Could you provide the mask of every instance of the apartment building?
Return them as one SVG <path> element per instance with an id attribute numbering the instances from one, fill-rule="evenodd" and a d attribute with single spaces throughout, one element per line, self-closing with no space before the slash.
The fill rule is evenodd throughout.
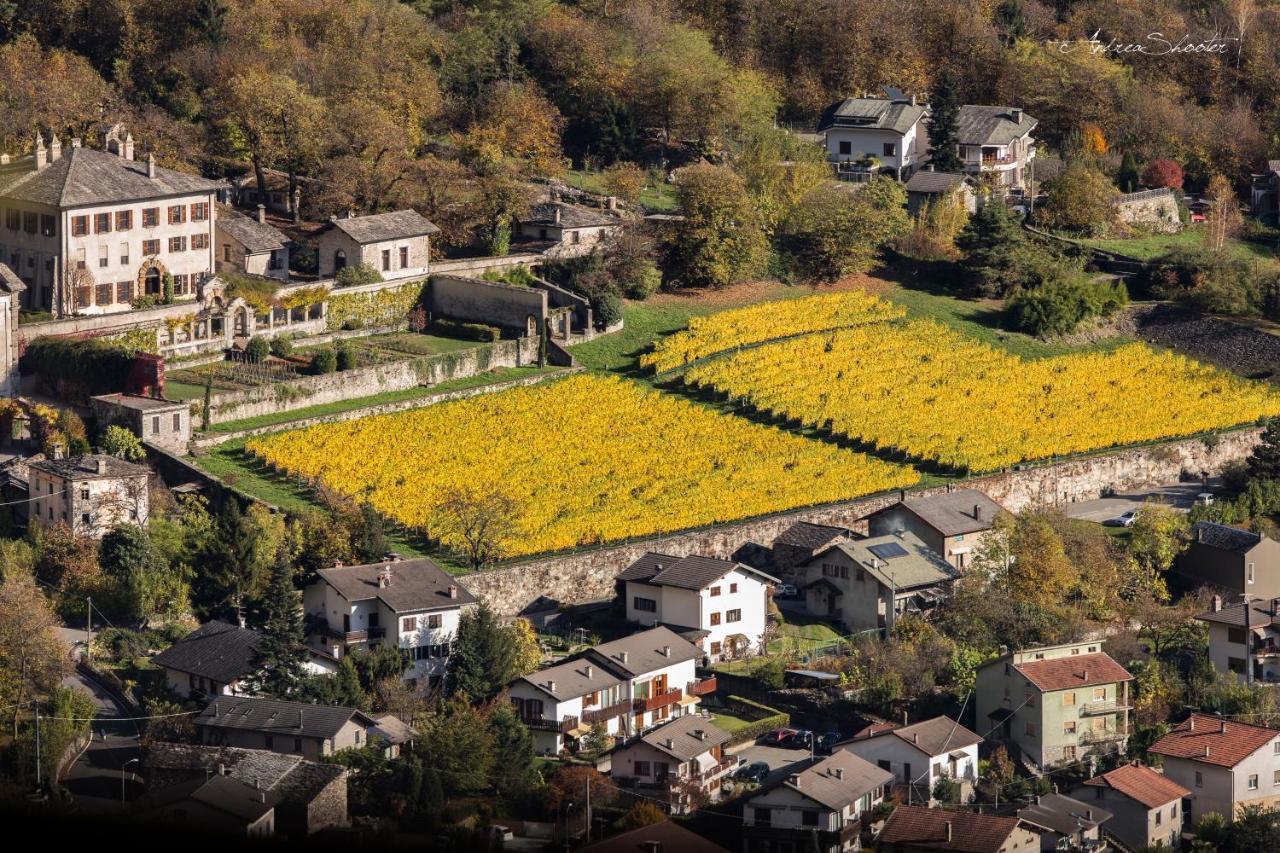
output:
<path id="1" fill-rule="evenodd" d="M 1210 812 L 1218 813 L 1230 821 L 1244 805 L 1272 808 L 1280 803 L 1280 730 L 1205 714 L 1194 713 L 1148 749 L 1151 754 L 1162 756 L 1165 777 L 1192 792 L 1186 800 L 1185 818 L 1194 824 Z"/>

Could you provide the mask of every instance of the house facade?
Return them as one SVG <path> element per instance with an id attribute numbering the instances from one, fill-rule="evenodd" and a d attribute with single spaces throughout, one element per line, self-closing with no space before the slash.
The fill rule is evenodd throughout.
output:
<path id="1" fill-rule="evenodd" d="M 31 462 L 28 471 L 28 518 L 47 525 L 59 522 L 67 523 L 76 534 L 99 539 L 120 524 L 133 524 L 144 527 L 149 517 L 149 491 L 150 469 L 103 453 L 80 456 Z"/>
<path id="2" fill-rule="evenodd" d="M 1173 572 L 1181 585 L 1191 589 L 1207 586 L 1235 601 L 1246 594 L 1255 599 L 1280 598 L 1280 544 L 1264 535 L 1217 523 L 1201 521 L 1192 525 L 1190 543 L 1174 562 Z"/>
<path id="3" fill-rule="evenodd" d="M 722 750 L 731 736 L 698 716 L 683 716 L 654 729 L 611 753 L 611 777 L 619 786 L 636 788 L 666 802 L 672 813 L 683 814 L 697 808 L 700 802 L 715 802 L 720 796 L 722 779 L 736 766 L 736 759 Z"/>
<path id="4" fill-rule="evenodd" d="M 970 800 L 977 781 L 978 765 L 978 747 L 983 738 L 944 715 L 911 725 L 874 730 L 870 734 L 839 744 L 841 748 L 892 774 L 894 788 L 901 800 L 918 803 L 937 804 L 933 794 L 937 780 L 944 777 L 961 783 L 961 802 Z"/>
<path id="5" fill-rule="evenodd" d="M 777 537 L 772 544 L 772 554 L 774 568 L 779 576 L 788 579 L 796 574 L 797 567 L 811 559 L 818 553 L 839 541 L 851 541 L 860 537 L 852 531 L 846 528 L 800 521 L 794 524 Z"/>
<path id="6" fill-rule="evenodd" d="M 356 709 L 245 696 L 224 698 L 216 697 L 193 720 L 201 743 L 207 746 L 222 746 L 278 752 L 300 756 L 310 761 L 347 749 L 363 747 L 368 744 L 367 730 L 377 727 L 376 720 Z"/>
<path id="7" fill-rule="evenodd" d="M 0 253 L 0 336 L 4 338 L 0 342 L 0 394 L 9 397 L 17 396 L 20 392 L 21 380 L 19 369 L 20 345 L 18 326 L 25 284 L 7 264 Z"/>
<path id="8" fill-rule="evenodd" d="M 1005 510 L 979 490 L 962 489 L 931 496 L 901 500 L 897 503 L 864 517 L 871 537 L 885 536 L 905 531 L 914 535 L 953 566 L 961 571 L 967 568 L 987 531 L 991 529 L 997 516 Z"/>
<path id="9" fill-rule="evenodd" d="M 1194 713 L 1148 749 L 1149 753 L 1162 756 L 1164 776 L 1191 792 L 1188 799 L 1185 818 L 1195 825 L 1205 814 L 1216 812 L 1231 822 L 1241 807 L 1249 805 L 1271 808 L 1280 803 L 1280 730 L 1205 714 Z"/>
<path id="10" fill-rule="evenodd" d="M 1030 169 L 1036 153 L 1035 140 L 1031 134 L 1039 122 L 1019 107 L 979 105 L 962 105 L 957 113 L 956 130 L 959 156 L 964 165 L 964 173 L 976 176 L 983 183 L 997 191 L 1025 191 L 1030 185 Z"/>
<path id="11" fill-rule="evenodd" d="M 530 212 L 516 221 L 517 234 L 521 239 L 551 243 L 546 252 L 547 257 L 575 257 L 587 254 L 611 236 L 616 234 L 623 228 L 623 221 L 615 211 L 614 200 L 610 199 L 609 206 L 603 210 L 554 200 L 532 206 Z"/>
<path id="12" fill-rule="evenodd" d="M 285 281 L 289 280 L 289 265 L 291 242 L 288 237 L 266 221 L 265 207 L 259 205 L 256 217 L 252 218 L 225 206 L 219 206 L 216 231 L 216 268 L 219 273 L 229 272 L 271 278 Z"/>
<path id="13" fill-rule="evenodd" d="M 823 135 L 828 161 L 834 165 L 838 176 L 852 180 L 865 180 L 877 173 L 889 174 L 899 180 L 906 180 L 919 168 L 926 156 L 928 148 L 925 127 L 926 107 L 916 103 L 915 98 L 875 98 L 864 97 L 846 99 L 827 108 L 819 123 L 818 132 Z"/>
<path id="14" fill-rule="evenodd" d="M 1112 836 L 1129 849 L 1137 850 L 1153 847 L 1178 848 L 1183 828 L 1182 803 L 1192 792 L 1160 772 L 1135 761 L 1085 781 L 1072 795 L 1083 801 L 1093 801 L 1113 814 L 1104 829 L 1105 835 Z"/>
<path id="15" fill-rule="evenodd" d="M 384 279 L 424 276 L 428 273 L 430 252 L 429 237 L 440 229 L 411 208 L 387 213 L 341 218 L 333 217 L 319 235 L 317 242 L 319 274 L 321 278 L 332 278 L 345 267 L 366 264 L 379 272 Z"/>
<path id="16" fill-rule="evenodd" d="M 1112 813 L 1093 804 L 1054 792 L 1035 796 L 1032 802 L 1018 811 L 1017 815 L 1023 826 L 1029 829 L 1039 837 L 1039 850 L 1043 853 L 1064 850 L 1085 851 L 1102 849 L 1102 826 L 1112 818 Z"/>
<path id="17" fill-rule="evenodd" d="M 262 638 L 256 631 L 213 619 L 152 658 L 153 664 L 164 670 L 166 682 L 171 692 L 184 699 L 202 699 L 206 697 L 243 695 L 251 690 L 246 681 L 255 673 L 256 646 Z"/>
<path id="18" fill-rule="evenodd" d="M 977 209 L 976 181 L 970 176 L 958 173 L 935 171 L 931 163 L 922 170 L 916 172 L 906 183 L 908 213 L 912 216 L 918 216 L 926 204 L 935 206 L 945 199 L 956 198 L 967 214 L 972 215 Z"/>
<path id="19" fill-rule="evenodd" d="M 721 559 L 695 556 L 681 558 L 649 552 L 617 576 L 625 601 L 627 619 L 646 627 L 665 625 L 700 647 L 708 660 L 714 662 L 738 657 L 762 646 L 767 623 L 770 588 L 777 579 L 743 564 Z"/>
<path id="20" fill-rule="evenodd" d="M 1210 610 L 1200 614 L 1195 618 L 1207 624 L 1209 635 L 1209 658 L 1217 671 L 1235 673 L 1240 681 L 1247 683 L 1262 682 L 1273 683 L 1280 682 L 1280 599 L 1242 602 L 1231 606 L 1224 606 L 1221 595 L 1213 595 Z"/>
<path id="21" fill-rule="evenodd" d="M 111 424 L 125 427 L 142 441 L 178 454 L 186 453 L 192 430 L 190 403 L 155 397 L 118 393 L 93 397 L 90 401 L 92 411 L 100 426 Z"/>
<path id="22" fill-rule="evenodd" d="M 429 558 L 422 558 L 319 570 L 317 579 L 303 591 L 304 606 L 308 619 L 308 643 L 338 660 L 353 649 L 389 644 L 405 651 L 411 662 L 404 676 L 410 683 L 436 687 L 441 683 L 455 639 L 463 609 L 474 605 L 477 599 Z"/>
<path id="23" fill-rule="evenodd" d="M 25 284 L 23 308 L 50 311 L 55 315 L 116 313 L 130 310 L 137 298 L 163 298 L 165 277 L 172 276 L 174 301 L 194 300 L 199 285 L 214 271 L 215 196 L 226 185 L 157 166 L 153 154 L 136 161 L 133 138 L 116 125 L 104 134 L 102 150 L 88 149 L 75 138 L 67 149 L 56 136 L 46 141 L 37 135 L 32 155 L 16 158 L 0 155 L 0 256 Z"/>
<path id="24" fill-rule="evenodd" d="M 1002 655 L 978 668 L 975 692 L 976 718 L 981 726 L 994 728 L 991 736 L 1017 748 L 1024 757 L 1039 768 L 1079 760 L 1090 754 L 1124 753 L 1130 731 L 1132 675 L 1100 649 L 1100 641 L 1031 648 Z"/>
<path id="25" fill-rule="evenodd" d="M 883 802 L 893 775 L 847 752 L 837 752 L 787 776 L 750 797 L 744 806 L 742 832 L 744 853 L 771 853 L 785 849 L 839 853 L 861 850 L 862 816 Z"/>

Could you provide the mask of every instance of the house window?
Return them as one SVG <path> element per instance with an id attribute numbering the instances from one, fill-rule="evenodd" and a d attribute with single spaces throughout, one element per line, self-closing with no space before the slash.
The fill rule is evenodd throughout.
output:
<path id="1" fill-rule="evenodd" d="M 76 265 L 77 269 L 86 269 L 86 248 L 82 246 L 76 250 Z"/>
<path id="2" fill-rule="evenodd" d="M 87 526 L 91 524 L 91 517 L 89 513 L 82 513 L 81 520 L 83 525 Z"/>
<path id="3" fill-rule="evenodd" d="M 159 434 L 160 430 L 160 420 L 159 416 L 153 416 L 152 423 L 152 434 Z"/>
<path id="4" fill-rule="evenodd" d="M 1203 776 L 1201 771 L 1195 771 L 1195 775 L 1194 780 L 1195 787 L 1203 787 Z"/>
<path id="5" fill-rule="evenodd" d="M 1077 725 L 1076 721 L 1068 721 L 1064 722 L 1063 733 L 1065 735 L 1076 735 Z"/>
<path id="6" fill-rule="evenodd" d="M 844 155 L 849 155 L 852 153 L 851 148 L 851 141 L 839 141 L 839 154 Z"/>
<path id="7" fill-rule="evenodd" d="M 273 749 L 273 736 L 269 735 L 265 735 L 265 748 L 269 750 Z"/>
<path id="8" fill-rule="evenodd" d="M 805 826 L 814 827 L 818 826 L 818 811 L 810 809 L 806 809 L 802 811 L 802 825 Z"/>
<path id="9" fill-rule="evenodd" d="M 80 496 L 82 500 L 88 500 L 90 497 L 90 493 L 88 488 L 82 488 L 80 491 Z"/>
<path id="10" fill-rule="evenodd" d="M 1105 687 L 1099 687 L 1093 689 L 1093 701 L 1102 701 L 1107 699 L 1107 691 Z"/>
<path id="11" fill-rule="evenodd" d="M 40 219 L 41 223 L 41 234 L 46 237 L 51 237 L 56 236 L 57 230 L 57 220 L 55 216 L 46 214 L 42 214 Z"/>
<path id="12" fill-rule="evenodd" d="M 730 585 L 729 592 L 732 594 L 738 592 L 738 583 L 731 583 Z"/>
<path id="13" fill-rule="evenodd" d="M 121 266 L 127 266 L 130 262 L 130 244 L 126 242 L 119 245 L 119 258 Z"/>
<path id="14" fill-rule="evenodd" d="M 1280 786 L 1280 770 L 1274 770 L 1273 773 L 1273 785 Z"/>
<path id="15" fill-rule="evenodd" d="M 183 224 L 186 220 L 186 208 L 182 205 L 175 205 L 168 208 L 168 223 L 171 225 Z"/>
<path id="16" fill-rule="evenodd" d="M 300 754 L 301 754 L 303 750 L 301 738 L 294 738 L 294 752 Z M 359 740 L 359 731 L 356 732 L 357 738 L 357 744 Z"/>
<path id="17" fill-rule="evenodd" d="M 656 612 L 656 600 L 637 596 L 633 598 L 633 609 L 644 612 Z"/>
<path id="18" fill-rule="evenodd" d="M 883 156 L 889 157 L 896 156 L 897 152 L 897 148 L 896 143 L 883 143 Z"/>
<path id="19" fill-rule="evenodd" d="M 1155 819 L 1155 826 L 1162 826 L 1162 818 L 1163 814 L 1161 810 L 1156 810 L 1154 815 Z"/>
<path id="20" fill-rule="evenodd" d="M 34 234 L 38 233 L 39 218 L 39 214 L 32 212 L 27 212 L 23 214 L 23 230 L 29 234 Z"/>
<path id="21" fill-rule="evenodd" d="M 770 808 L 754 807 L 754 820 L 756 825 L 767 826 L 771 826 L 771 812 Z"/>
<path id="22" fill-rule="evenodd" d="M 711 655 L 716 655 L 720 654 L 722 646 L 720 642 L 712 642 L 710 650 Z"/>
<path id="23" fill-rule="evenodd" d="M 1254 573 L 1255 565 L 1252 561 L 1247 566 L 1247 583 L 1253 583 L 1255 579 L 1255 571 Z"/>
<path id="24" fill-rule="evenodd" d="M 186 236 L 169 237 L 169 252 L 174 253 L 186 251 L 187 241 Z"/>
<path id="25" fill-rule="evenodd" d="M 409 265 L 409 251 L 407 247 L 401 247 L 399 250 L 399 269 L 406 269 Z"/>
<path id="26" fill-rule="evenodd" d="M 650 762 L 646 761 L 634 761 L 634 771 L 636 776 L 644 776 L 646 777 L 650 775 Z"/>
<path id="27" fill-rule="evenodd" d="M 1069 761 L 1076 759 L 1077 750 L 1074 745 L 1063 746 L 1063 759 Z M 1099 789 L 1099 793 L 1101 793 L 1101 789 Z"/>
<path id="28" fill-rule="evenodd" d="M 1229 657 L 1228 660 L 1228 667 L 1229 671 L 1239 674 L 1244 674 L 1246 671 L 1246 665 L 1245 660 L 1241 658 Z"/>
<path id="29" fill-rule="evenodd" d="M 712 612 L 710 615 L 710 625 L 715 626 L 721 624 L 721 613 L 717 612 Z"/>
<path id="30" fill-rule="evenodd" d="M 191 250 L 203 250 L 208 248 L 209 244 L 209 236 L 205 233 L 191 235 Z"/>
<path id="31" fill-rule="evenodd" d="M 116 284 L 116 290 L 117 296 L 116 301 L 120 303 L 128 303 L 132 301 L 133 285 L 133 281 L 123 281 Z"/>
<path id="32" fill-rule="evenodd" d="M 113 300 L 113 284 L 109 282 L 97 285 L 96 290 L 96 304 L 103 305 L 111 304 Z"/>
<path id="33" fill-rule="evenodd" d="M 109 233 L 111 230 L 111 222 L 112 218 L 110 213 L 99 213 L 94 215 L 94 233 Z"/>
<path id="34" fill-rule="evenodd" d="M 391 267 L 391 253 L 389 249 L 382 250 L 382 271 L 390 271 Z"/>
<path id="35" fill-rule="evenodd" d="M 72 236 L 84 236 L 88 234 L 89 230 L 89 219 L 86 215 L 72 216 Z"/>
<path id="36" fill-rule="evenodd" d="M 430 629 L 438 629 L 442 627 L 442 616 L 439 614 L 432 614 L 427 616 L 427 627 Z"/>
<path id="37" fill-rule="evenodd" d="M 192 222 L 202 222 L 208 220 L 208 212 L 209 208 L 208 203 L 203 202 L 199 203 L 193 203 L 190 207 L 190 218 Z"/>
<path id="38" fill-rule="evenodd" d="M 176 432 L 180 431 L 181 427 L 181 413 L 174 413 L 172 417 L 173 421 L 173 431 Z"/>
<path id="39" fill-rule="evenodd" d="M 731 623 L 741 621 L 741 609 L 734 609 L 726 611 L 726 622 Z"/>
<path id="40" fill-rule="evenodd" d="M 131 230 L 132 225 L 132 212 L 129 210 L 116 211 L 115 218 L 115 231 L 121 231 Z"/>
<path id="41" fill-rule="evenodd" d="M 1228 642 L 1233 644 L 1242 645 L 1246 644 L 1246 634 L 1244 629 L 1239 627 L 1228 627 L 1227 633 Z"/>
<path id="42" fill-rule="evenodd" d="M 1258 790 L 1258 774 L 1250 774 L 1247 779 L 1247 790 Z"/>
<path id="43" fill-rule="evenodd" d="M 151 239 L 149 240 L 144 240 L 142 246 L 142 252 L 144 256 L 154 256 L 160 254 L 160 240 L 156 239 Z"/>
<path id="44" fill-rule="evenodd" d="M 147 228 L 157 227 L 159 224 L 159 207 L 147 208 L 142 210 L 142 227 Z"/>
<path id="45" fill-rule="evenodd" d="M 719 596 L 721 593 L 721 587 L 715 586 L 710 588 L 709 595 L 713 597 Z"/>
<path id="46" fill-rule="evenodd" d="M 18 231 L 21 227 L 21 216 L 20 211 L 11 208 L 6 210 L 6 226 L 11 230 Z"/>
<path id="47" fill-rule="evenodd" d="M 109 247 L 101 244 L 99 254 L 99 268 L 105 268 L 109 266 Z"/>
<path id="48" fill-rule="evenodd" d="M 1062 695 L 1062 706 L 1067 707 L 1074 706 L 1076 703 L 1076 696 L 1075 692 L 1067 692 Z"/>

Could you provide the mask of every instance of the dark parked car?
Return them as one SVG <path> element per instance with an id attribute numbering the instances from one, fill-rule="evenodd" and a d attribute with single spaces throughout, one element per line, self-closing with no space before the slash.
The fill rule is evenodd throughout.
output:
<path id="1" fill-rule="evenodd" d="M 813 732 L 806 730 L 798 730 L 782 745 L 790 748 L 810 750 L 814 745 L 815 737 Z"/>
<path id="2" fill-rule="evenodd" d="M 745 781 L 749 781 L 760 783 L 767 777 L 770 772 L 770 767 L 766 762 L 758 761 L 741 768 L 734 773 L 734 778 Z"/>
<path id="3" fill-rule="evenodd" d="M 761 743 L 772 746 L 786 746 L 794 735 L 796 734 L 795 730 L 784 728 L 779 728 L 766 733 L 761 739 Z"/>
<path id="4" fill-rule="evenodd" d="M 819 736 L 816 741 L 815 747 L 818 752 L 825 754 L 830 754 L 833 750 L 836 744 L 842 740 L 841 734 L 836 731 L 828 731 Z"/>

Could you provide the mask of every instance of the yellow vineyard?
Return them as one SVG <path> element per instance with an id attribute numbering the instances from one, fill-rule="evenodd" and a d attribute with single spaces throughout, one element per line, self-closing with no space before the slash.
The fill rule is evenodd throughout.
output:
<path id="1" fill-rule="evenodd" d="M 578 376 L 551 384 L 484 395 L 414 411 L 316 427 L 249 440 L 246 449 L 276 467 L 372 504 L 381 513 L 453 545 L 460 544 L 440 509 L 446 500 L 460 491 L 505 493 L 517 504 L 518 530 L 506 542 L 505 556 L 517 556 L 667 532 L 912 485 L 919 477 L 913 470 L 712 411 L 708 408 L 613 378 Z"/>
<path id="2" fill-rule="evenodd" d="M 668 337 L 640 359 L 641 366 L 652 368 L 659 373 L 681 367 L 700 358 L 737 347 L 779 338 L 861 325 L 902 317 L 905 310 L 860 291 L 840 293 L 760 304 L 692 319 L 687 329 Z"/>
<path id="3" fill-rule="evenodd" d="M 1280 413 L 1280 396 L 1268 388 L 1174 354 L 1155 352 L 1142 345 L 1129 345 L 1110 353 L 1081 354 L 1027 361 L 992 348 L 929 320 L 878 324 L 783 341 L 725 356 L 690 369 L 685 382 L 715 389 L 762 410 L 868 443 L 957 469 L 981 472 L 1020 462 L 1222 428 Z"/>

